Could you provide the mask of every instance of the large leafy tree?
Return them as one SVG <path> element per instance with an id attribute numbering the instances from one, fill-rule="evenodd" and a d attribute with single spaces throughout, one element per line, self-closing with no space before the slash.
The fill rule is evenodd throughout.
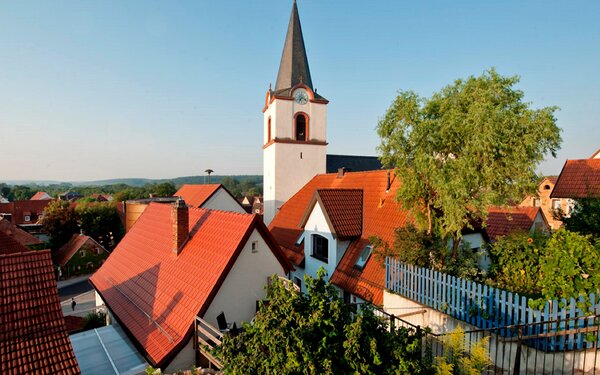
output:
<path id="1" fill-rule="evenodd" d="M 54 200 L 48 204 L 44 211 L 44 214 L 41 222 L 46 233 L 50 234 L 52 251 L 56 251 L 70 239 L 72 235 L 79 232 L 79 228 L 75 211 L 72 205 L 68 202 L 58 200 Z"/>
<path id="2" fill-rule="evenodd" d="M 410 91 L 400 92 L 378 125 L 377 130 L 381 140 L 379 149 L 384 166 L 395 168 L 402 181 L 397 197 L 407 209 L 413 211 L 419 224 L 430 234 L 437 229 L 442 237 L 453 239 L 455 257 L 462 230 L 486 219 L 488 206 L 504 205 L 521 200 L 526 194 L 535 192 L 535 169 L 548 153 L 554 156 L 561 142 L 560 133 L 554 114 L 556 107 L 534 109 L 525 101 L 523 92 L 514 87 L 519 81 L 518 77 L 504 77 L 492 69 L 479 76 L 458 80 L 426 99 Z"/>
<path id="3" fill-rule="evenodd" d="M 93 238 L 104 247 L 109 250 L 115 247 L 124 235 L 124 229 L 119 216 L 118 212 L 114 203 L 106 202 L 93 202 L 91 203 L 81 203 L 77 205 L 76 212 L 79 223 L 83 232 Z"/>
<path id="4" fill-rule="evenodd" d="M 600 238 L 600 198 L 584 198 L 576 201 L 570 216 L 566 217 L 559 217 L 563 222 L 567 229 L 583 234 L 589 234 L 597 238 Z"/>
<path id="5" fill-rule="evenodd" d="M 428 367 L 422 360 L 421 340 L 420 335 L 407 329 L 398 329 L 391 332 L 383 321 L 374 315 L 371 309 L 364 307 L 357 313 L 339 299 L 337 290 L 324 281 L 322 271 L 317 279 L 306 278 L 307 294 L 290 289 L 275 278 L 268 293 L 268 303 L 262 305 L 252 324 L 245 324 L 241 333 L 225 337 L 216 354 L 223 361 L 225 373 L 240 374 L 367 374 L 425 373 Z"/>

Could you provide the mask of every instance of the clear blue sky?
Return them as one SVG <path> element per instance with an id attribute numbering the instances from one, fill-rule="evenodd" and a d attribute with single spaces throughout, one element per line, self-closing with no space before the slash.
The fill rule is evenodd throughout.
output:
<path id="1" fill-rule="evenodd" d="M 292 1 L 101 1 L 4 1 L 0 11 L 0 180 L 21 179 L 83 180 L 126 177 L 166 178 L 201 174 L 209 167 L 217 174 L 262 174 L 262 110 L 266 90 L 276 77 Z M 374 128 L 399 89 L 412 89 L 425 97 L 456 79 L 494 67 L 503 75 L 521 75 L 520 87 L 535 107 L 559 105 L 558 122 L 563 131 L 563 147 L 557 158 L 542 164 L 541 172 L 558 174 L 566 158 L 585 158 L 600 147 L 600 1 L 349 1 L 297 0 L 314 84 L 328 100 L 328 152 L 373 155 L 379 142 Z"/>

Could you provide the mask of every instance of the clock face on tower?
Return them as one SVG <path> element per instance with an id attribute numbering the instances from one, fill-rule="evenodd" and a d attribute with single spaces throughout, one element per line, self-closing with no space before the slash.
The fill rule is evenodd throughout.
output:
<path id="1" fill-rule="evenodd" d="M 301 104 L 306 104 L 308 101 L 308 95 L 306 91 L 304 90 L 297 90 L 294 95 L 294 100 L 295 98 L 296 103 Z"/>

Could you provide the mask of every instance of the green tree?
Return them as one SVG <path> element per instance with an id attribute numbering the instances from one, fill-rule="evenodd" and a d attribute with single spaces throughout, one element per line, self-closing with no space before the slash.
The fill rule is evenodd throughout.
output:
<path id="1" fill-rule="evenodd" d="M 464 80 L 460 79 L 428 98 L 422 98 L 410 91 L 400 92 L 378 125 L 377 130 L 381 140 L 379 148 L 382 163 L 387 167 L 393 167 L 403 180 L 397 196 L 403 206 L 414 213 L 418 224 L 430 233 L 437 229 L 443 238 L 453 239 L 453 254 L 456 258 L 462 229 L 472 227 L 472 223 L 485 221 L 490 205 L 505 205 L 519 200 L 528 193 L 534 193 L 536 186 L 535 168 L 549 152 L 554 156 L 561 142 L 560 133 L 554 114 L 556 107 L 532 109 L 530 103 L 524 101 L 524 93 L 514 87 L 519 81 L 518 77 L 503 77 L 492 69 L 477 77 L 472 76 Z"/>
<path id="2" fill-rule="evenodd" d="M 169 197 L 174 195 L 177 191 L 174 184 L 171 182 L 166 182 L 158 184 L 157 184 L 155 188 L 153 189 L 153 193 L 155 196 L 164 197 Z"/>
<path id="3" fill-rule="evenodd" d="M 28 200 L 36 193 L 30 187 L 22 185 L 17 185 L 12 188 L 12 199 L 15 200 Z"/>
<path id="4" fill-rule="evenodd" d="M 222 345 L 216 349 L 216 354 L 224 364 L 224 373 L 239 374 L 388 374 L 404 373 L 423 374 L 428 368 L 422 359 L 421 335 L 403 328 L 390 332 L 383 321 L 374 315 L 370 308 L 365 307 L 356 313 L 339 299 L 337 290 L 323 280 L 324 270 L 320 270 L 318 279 L 305 277 L 308 293 L 304 294 L 289 288 L 279 280 L 274 279 L 268 294 L 269 301 L 262 305 L 252 324 L 245 324 L 241 333 L 224 337 Z"/>
<path id="5" fill-rule="evenodd" d="M 45 232 L 49 234 L 51 238 L 50 242 L 52 251 L 56 251 L 70 239 L 72 235 L 79 232 L 79 228 L 75 211 L 69 202 L 56 200 L 49 203 L 45 210 L 41 221 Z"/>
<path id="6" fill-rule="evenodd" d="M 565 226 L 568 230 L 577 232 L 581 234 L 589 234 L 597 238 L 600 237 L 600 198 L 587 198 L 577 200 L 569 217 L 565 217 L 564 215 L 559 215 Z"/>
<path id="7" fill-rule="evenodd" d="M 124 229 L 115 204 L 111 202 L 93 202 L 91 203 L 81 203 L 77 205 L 76 214 L 82 230 L 85 234 L 90 236 L 104 247 L 110 250 L 114 248 L 122 238 L 124 233 Z"/>

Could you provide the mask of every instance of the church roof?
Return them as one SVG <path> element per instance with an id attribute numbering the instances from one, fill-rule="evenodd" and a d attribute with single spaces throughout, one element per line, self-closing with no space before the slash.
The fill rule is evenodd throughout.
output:
<path id="1" fill-rule="evenodd" d="M 382 169 L 382 165 L 378 158 L 374 156 L 365 156 L 343 155 L 334 155 L 328 154 L 326 157 L 326 173 L 333 173 L 337 172 L 339 168 L 344 168 L 349 171 L 356 172 L 375 170 L 379 170 Z"/>
<path id="2" fill-rule="evenodd" d="M 296 1 L 294 1 L 282 55 L 274 92 L 290 88 L 300 83 L 307 85 L 310 89 L 314 91 L 311 78 L 302 32 Z"/>

